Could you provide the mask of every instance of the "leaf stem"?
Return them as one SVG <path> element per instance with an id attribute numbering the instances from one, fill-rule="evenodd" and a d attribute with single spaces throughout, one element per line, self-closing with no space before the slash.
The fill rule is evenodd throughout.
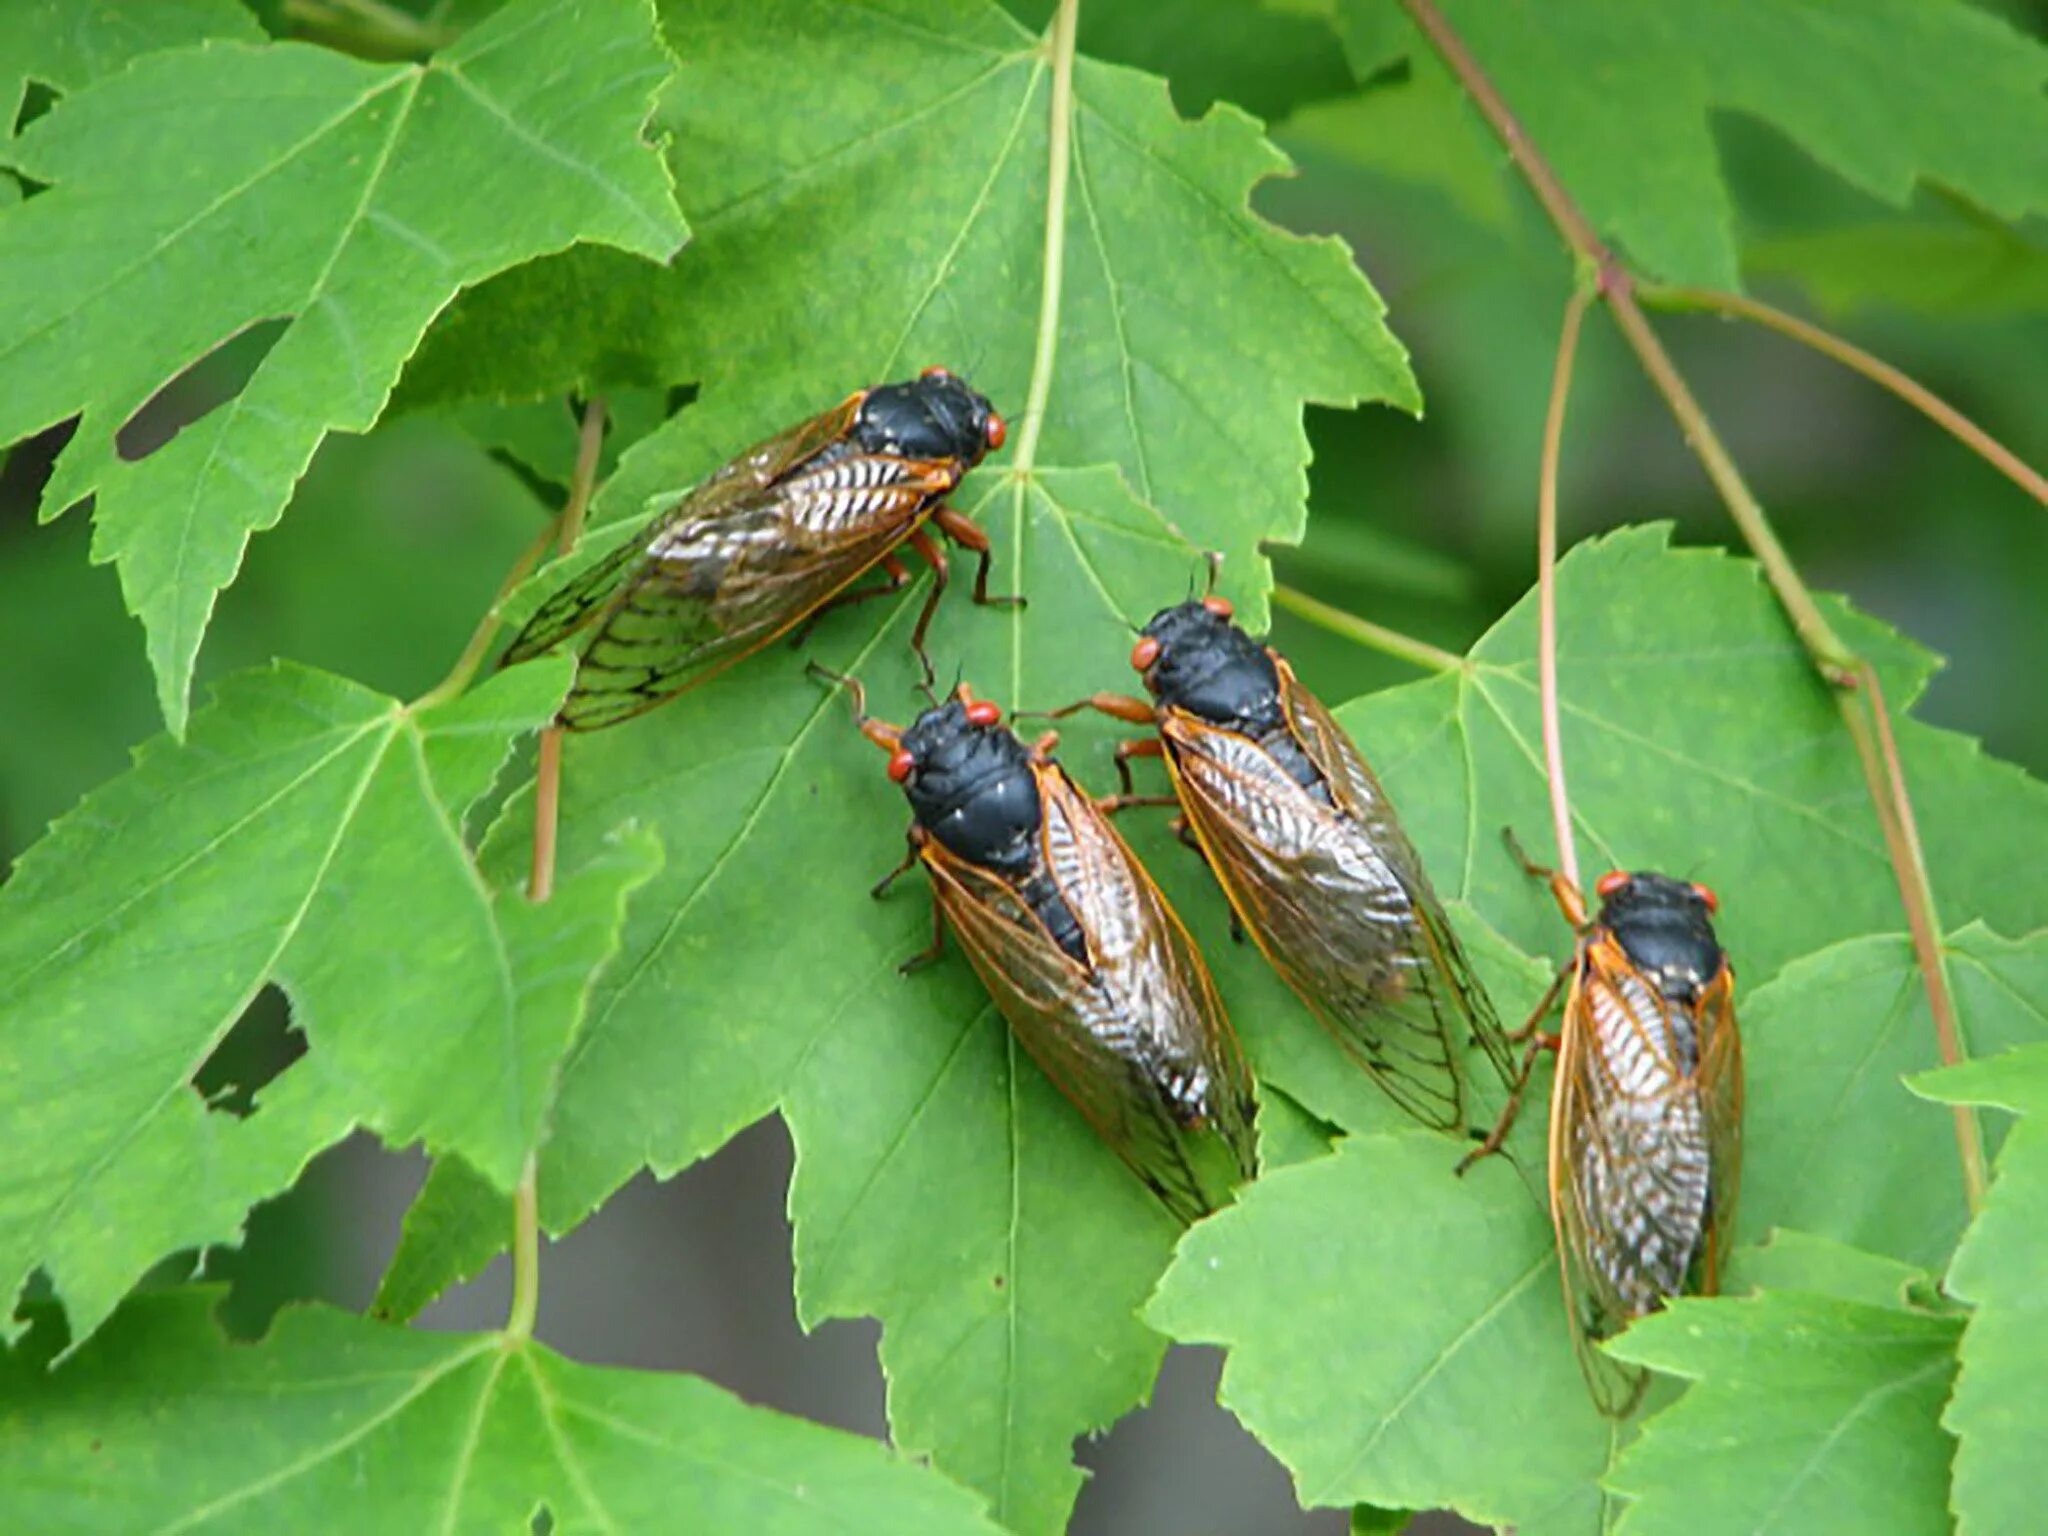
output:
<path id="1" fill-rule="evenodd" d="M 539 1290 L 539 1230 L 536 1156 L 529 1153 L 514 1195 L 513 1296 L 504 1332 L 511 1338 L 530 1338 L 537 1314 Z M 554 884 L 559 811 L 563 730 L 551 724 L 540 733 L 537 768 L 532 859 L 527 892 L 529 902 L 548 901 Z M 557 555 L 567 554 L 579 540 L 593 492 L 604 433 L 605 405 L 600 397 L 586 403 L 580 428 L 578 452 L 567 501 L 554 531 Z"/>
<path id="2" fill-rule="evenodd" d="M 513 562 L 458 658 L 448 673 L 412 706 L 417 709 L 438 705 L 460 695 L 474 678 L 495 639 L 501 620 L 499 610 L 505 599 L 520 586 L 538 565 L 556 536 L 557 521 L 551 519 L 539 531 Z"/>
<path id="3" fill-rule="evenodd" d="M 1778 540 L 1764 512 L 1705 413 L 1635 301 L 1629 276 L 1611 261 L 1602 270 L 1602 290 L 1618 326 L 1661 396 L 1754 554 L 1821 676 L 1834 687 L 1850 686 L 1858 658 L 1833 630 Z"/>
<path id="4" fill-rule="evenodd" d="M 529 1153 L 514 1193 L 513 1294 L 504 1333 L 511 1338 L 523 1340 L 531 1337 L 537 1316 L 539 1293 L 539 1232 L 536 1157 Z"/>
<path id="5" fill-rule="evenodd" d="M 1931 904 L 1916 900 L 1916 893 L 1929 889 L 1924 856 L 1878 674 L 1868 662 L 1858 662 L 1857 690 L 1868 704 L 1867 715 L 1847 693 L 1837 700 L 1856 745 L 1898 883 L 1917 965 L 1924 978 L 1939 978 L 1925 987 L 1942 1064 L 1953 1066 L 1966 1059 L 1939 929 Z M 1989 1178 L 1980 1122 L 1972 1109 L 1960 1104 L 1951 1107 L 1968 1205 L 1973 1215 L 1980 1209 Z"/>
<path id="6" fill-rule="evenodd" d="M 594 400 L 587 406 L 579 434 L 579 448 L 568 501 L 562 513 L 547 523 L 514 560 L 451 670 L 411 707 L 420 710 L 458 697 L 474 678 L 498 631 L 503 603 L 535 569 L 552 542 L 561 554 L 574 545 L 582 526 L 603 437 L 603 402 Z M 582 488 L 582 501 L 578 503 L 578 487 Z"/>
<path id="7" fill-rule="evenodd" d="M 1573 833 L 1561 738 L 1556 649 L 1556 593 L 1558 472 L 1564 421 L 1582 323 L 1594 293 L 1582 284 L 1574 288 L 1565 306 L 1542 442 L 1538 513 L 1539 693 L 1546 772 L 1559 870 L 1574 888 L 1582 888 Z"/>
<path id="8" fill-rule="evenodd" d="M 1323 629 L 1353 641 L 1368 648 L 1411 663 L 1422 669 L 1439 672 L 1457 670 L 1465 665 L 1461 657 L 1426 642 L 1379 625 L 1324 602 L 1290 586 L 1276 583 L 1270 594 L 1275 605 Z"/>
<path id="9" fill-rule="evenodd" d="M 1644 305 L 1676 312 L 1707 311 L 1745 319 L 1797 341 L 1859 373 L 1927 416 L 2043 505 L 2048 505 L 2048 477 L 2035 470 L 1966 416 L 1903 371 L 1837 335 L 1774 306 L 1743 295 L 1704 288 L 1643 284 L 1637 288 Z"/>
<path id="10" fill-rule="evenodd" d="M 1051 388 L 1058 338 L 1066 226 L 1066 206 L 1071 160 L 1072 92 L 1079 0 L 1061 0 L 1046 37 L 1052 63 L 1049 134 L 1049 159 L 1041 304 L 1028 394 L 1012 472 L 1027 477 L 1033 468 Z"/>
<path id="11" fill-rule="evenodd" d="M 1598 235 L 1434 0 L 1399 0 L 1403 8 L 1452 72 L 1501 140 L 1576 258 L 1597 273 L 1598 287 L 1620 329 L 1718 491 L 1822 678 L 1836 690 L 1836 703 L 1856 749 L 1893 868 L 1944 1061 L 1960 1059 L 1961 1046 L 1949 978 L 1939 944 L 1940 922 L 1912 826 L 1910 801 L 1875 671 L 1836 635 L 1778 541 L 1768 519 L 1637 303 L 1634 279 Z M 1957 1106 L 1957 1133 L 1968 1203 L 1973 1213 L 1981 1204 L 1985 1185 L 1980 1133 L 1972 1110 Z"/>
<path id="12" fill-rule="evenodd" d="M 336 45 L 340 45 L 381 58 L 408 59 L 424 57 L 453 41 L 456 34 L 450 29 L 427 22 L 381 0 L 283 0 L 282 13 L 285 19 Z"/>
<path id="13" fill-rule="evenodd" d="M 569 494 L 558 525 L 556 554 L 567 555 L 580 539 L 593 493 L 606 425 L 606 405 L 602 397 L 592 397 L 586 404 L 579 430 L 578 452 L 573 470 Z"/>

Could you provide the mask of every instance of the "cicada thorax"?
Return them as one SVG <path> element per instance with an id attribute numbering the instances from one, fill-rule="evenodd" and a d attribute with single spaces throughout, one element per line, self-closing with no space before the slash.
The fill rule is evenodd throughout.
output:
<path id="1" fill-rule="evenodd" d="M 1553 1108 L 1553 1180 L 1564 1185 L 1559 1237 L 1578 1251 L 1566 1257 L 1586 1269 L 1589 1332 L 1603 1336 L 1684 1291 L 1717 1289 L 1720 1256 L 1732 1224 L 1739 1177 L 1741 1058 L 1732 1001 L 1733 975 L 1712 928 L 1712 897 L 1704 889 L 1649 872 L 1609 875 L 1600 882 L 1601 911 L 1579 941 Z"/>
<path id="2" fill-rule="evenodd" d="M 935 580 L 913 640 L 922 656 L 921 639 L 944 579 L 945 560 L 923 529 L 927 521 L 982 555 L 975 598 L 987 602 L 987 543 L 980 532 L 940 503 L 1004 436 L 1003 422 L 981 395 L 941 369 L 915 380 L 872 388 L 748 450 L 662 510 L 633 538 L 553 594 L 508 647 L 503 661 L 518 662 L 584 632 L 576 681 L 558 719 L 569 728 L 592 729 L 620 722 L 699 684 L 829 607 L 871 594 L 846 589 L 878 564 L 891 573 L 891 591 L 909 579 L 893 553 L 907 543 L 935 567 Z"/>
<path id="3" fill-rule="evenodd" d="M 1480 1038 L 1505 1075 L 1509 1057 L 1498 1024 L 1384 792 L 1354 744 L 1276 652 L 1247 636 L 1230 618 L 1229 606 L 1212 597 L 1165 610 L 1148 624 L 1132 656 L 1153 695 L 1160 742 L 1187 822 L 1245 929 L 1280 973 L 1405 1111 L 1428 1125 L 1453 1129 L 1465 1121 L 1459 1059 L 1469 1038 Z"/>
<path id="4" fill-rule="evenodd" d="M 1232 1186 L 1255 1172 L 1253 1083 L 1205 968 L 1177 918 L 1106 818 L 1057 763 L 1001 726 L 994 705 L 966 698 L 964 689 L 899 733 L 890 767 L 913 807 L 913 845 L 933 884 L 937 907 L 1025 1049 L 1106 1140 L 1178 1216 L 1191 1221 L 1227 1200 Z"/>

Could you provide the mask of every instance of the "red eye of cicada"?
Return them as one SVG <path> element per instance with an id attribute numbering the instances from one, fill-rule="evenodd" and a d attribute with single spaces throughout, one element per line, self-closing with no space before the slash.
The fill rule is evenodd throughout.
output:
<path id="1" fill-rule="evenodd" d="M 915 759 L 909 751 L 898 749 L 890 758 L 887 769 L 888 775 L 892 781 L 902 785 L 915 768 Z"/>
<path id="2" fill-rule="evenodd" d="M 1695 882 L 1691 887 L 1696 896 L 1702 901 L 1710 915 L 1718 914 L 1718 898 L 1715 892 L 1709 887 L 1703 884 Z"/>
<path id="3" fill-rule="evenodd" d="M 946 379 L 952 376 L 949 370 L 942 366 L 935 365 L 924 368 L 919 376 L 924 379 Z"/>
<path id="4" fill-rule="evenodd" d="M 1211 595 L 1202 600 L 1204 608 L 1219 619 L 1228 620 L 1233 617 L 1234 609 L 1229 600 L 1221 596 Z"/>
<path id="5" fill-rule="evenodd" d="M 1130 658 L 1132 666 L 1141 673 L 1149 670 L 1159 657 L 1162 647 L 1155 637 L 1147 636 L 1142 638 L 1134 645 Z"/>
<path id="6" fill-rule="evenodd" d="M 1611 870 L 1600 877 L 1596 885 L 1596 892 L 1603 899 L 1613 897 L 1630 884 L 1631 878 L 1627 871 Z"/>
<path id="7" fill-rule="evenodd" d="M 985 429 L 987 445 L 991 451 L 1000 450 L 1006 441 L 1007 429 L 1004 419 L 998 414 L 992 412 L 988 418 Z"/>
<path id="8" fill-rule="evenodd" d="M 983 728 L 993 727 L 1001 721 L 1001 709 L 995 702 L 983 700 L 970 703 L 965 711 L 965 718 L 970 725 Z"/>

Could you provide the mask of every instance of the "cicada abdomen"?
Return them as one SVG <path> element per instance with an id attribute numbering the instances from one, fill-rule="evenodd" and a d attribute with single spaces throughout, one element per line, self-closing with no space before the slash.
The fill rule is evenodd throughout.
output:
<path id="1" fill-rule="evenodd" d="M 869 389 L 747 451 L 653 518 L 642 531 L 549 597 L 507 649 L 502 664 L 517 663 L 582 634 L 576 678 L 558 720 L 571 729 L 594 729 L 622 722 L 703 682 L 826 608 L 900 589 L 910 577 L 894 552 L 906 543 L 934 568 L 934 584 L 913 632 L 913 647 L 931 677 L 922 642 L 947 576 L 946 558 L 924 529 L 927 522 L 979 556 L 975 601 L 1007 604 L 985 590 L 991 555 L 985 533 L 942 502 L 971 469 L 1005 441 L 1005 424 L 986 399 L 948 371 L 934 367 L 915 380 Z M 888 579 L 861 591 L 846 590 L 864 572 L 879 565 Z"/>
<path id="2" fill-rule="evenodd" d="M 1504 1077 L 1512 1060 L 1500 1026 L 1385 792 L 1348 735 L 1278 653 L 1243 633 L 1225 599 L 1214 596 L 1163 610 L 1146 625 L 1131 655 L 1153 702 L 1105 693 L 1056 713 L 1087 707 L 1154 728 L 1155 736 L 1124 743 L 1117 756 L 1128 790 L 1130 756 L 1164 756 L 1186 828 L 1220 883 L 1240 924 L 1283 978 L 1400 1107 L 1427 1126 L 1455 1130 L 1466 1121 L 1467 1098 L 1460 1065 L 1468 1042 L 1480 1042 Z"/>
<path id="3" fill-rule="evenodd" d="M 949 926 L 1021 1044 L 1105 1141 L 1182 1221 L 1192 1221 L 1226 1203 L 1235 1185 L 1255 1175 L 1254 1083 L 1204 964 L 1176 914 L 1095 803 L 1049 755 L 1052 736 L 1028 746 L 1003 725 L 997 705 L 974 699 L 965 685 L 903 730 L 866 716 L 858 684 L 850 683 L 862 732 L 890 753 L 889 776 L 903 787 L 912 809 L 909 858 L 876 891 L 913 864 L 923 865 L 936 897 L 933 946 L 910 965 L 936 957 Z"/>

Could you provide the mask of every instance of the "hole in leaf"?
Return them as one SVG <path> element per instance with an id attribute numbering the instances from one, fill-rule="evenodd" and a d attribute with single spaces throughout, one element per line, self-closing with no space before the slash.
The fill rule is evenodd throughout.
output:
<path id="1" fill-rule="evenodd" d="M 259 320 L 224 340 L 168 381 L 115 431 L 115 446 L 120 459 L 129 462 L 139 461 L 162 448 L 183 430 L 240 393 L 273 345 L 283 335 L 287 322 L 282 319 Z"/>
<path id="2" fill-rule="evenodd" d="M 262 989 L 195 1075 L 192 1084 L 211 1111 L 245 1118 L 252 1112 L 254 1096 L 307 1051 L 303 1037 L 292 1029 L 289 1004 L 282 990 L 270 984 Z"/>

